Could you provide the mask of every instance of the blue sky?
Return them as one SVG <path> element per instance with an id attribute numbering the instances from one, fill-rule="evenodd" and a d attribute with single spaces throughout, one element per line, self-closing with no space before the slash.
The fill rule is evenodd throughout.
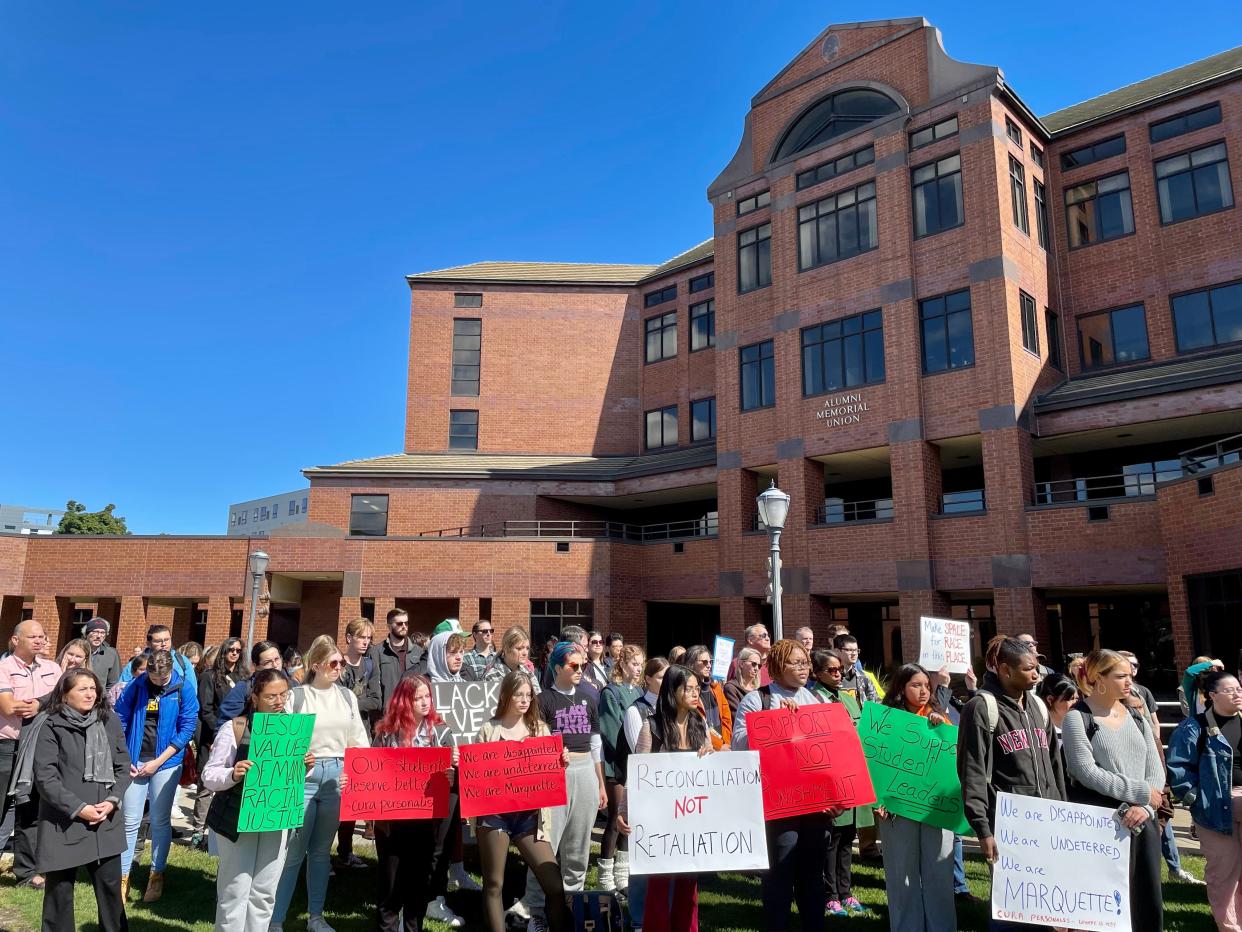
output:
<path id="1" fill-rule="evenodd" d="M 60 507 L 71 497 L 95 509 L 113 501 L 136 533 L 223 533 L 228 503 L 305 486 L 300 468 L 401 450 L 409 309 L 405 273 L 486 259 L 659 262 L 710 235 L 705 188 L 733 154 L 750 97 L 828 23 L 923 14 L 940 28 L 951 56 L 999 66 L 1033 110 L 1041 114 L 1242 43 L 1236 0 L 1196 2 L 1192 20 L 1168 21 L 1169 6 L 1140 2 L 1053 8 L 1067 20 L 1031 19 L 1026 8 L 997 6 L 981 21 L 977 2 L 885 10 L 873 3 L 471 4 L 405 3 L 5 3 L 0 6 L 0 353 L 6 367 L 0 406 L 6 453 L 0 461 L 0 501 Z"/>

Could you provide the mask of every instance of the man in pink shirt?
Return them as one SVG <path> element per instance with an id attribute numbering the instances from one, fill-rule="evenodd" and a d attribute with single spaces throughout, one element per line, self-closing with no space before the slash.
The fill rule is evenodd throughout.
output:
<path id="1" fill-rule="evenodd" d="M 61 675 L 59 665 L 43 656 L 47 643 L 45 631 L 37 621 L 29 620 L 20 623 L 14 631 L 15 644 L 12 654 L 0 661 L 0 789 L 0 824 L 4 820 L 10 801 L 7 792 L 22 728 L 37 715 L 40 709 L 39 700 L 51 693 Z M 14 832 L 14 873 L 20 883 L 42 884 L 35 874 L 35 844 L 37 836 L 38 799 L 16 806 Z"/>

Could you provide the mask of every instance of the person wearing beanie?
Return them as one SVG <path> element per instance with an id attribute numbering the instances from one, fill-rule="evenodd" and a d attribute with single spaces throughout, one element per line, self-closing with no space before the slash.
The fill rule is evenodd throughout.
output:
<path id="1" fill-rule="evenodd" d="M 110 624 L 102 617 L 93 617 L 84 626 L 83 637 L 91 647 L 90 667 L 96 674 L 107 691 L 116 683 L 121 674 L 122 662 L 117 652 L 107 641 L 110 631 Z"/>

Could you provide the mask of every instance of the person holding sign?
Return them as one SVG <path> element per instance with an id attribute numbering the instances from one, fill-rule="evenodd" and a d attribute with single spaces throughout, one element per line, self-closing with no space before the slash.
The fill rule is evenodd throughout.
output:
<path id="1" fill-rule="evenodd" d="M 330 849 L 340 821 L 340 794 L 347 777 L 342 766 L 346 747 L 369 747 L 370 743 L 354 693 L 339 683 L 344 659 L 331 636 L 321 635 L 315 639 L 305 655 L 307 682 L 292 689 L 289 702 L 290 712 L 315 714 L 309 749 L 314 758 L 314 766 L 306 777 L 304 791 L 304 824 L 292 834 L 273 910 L 272 932 L 281 932 L 302 865 L 305 860 L 308 910 L 308 932 L 334 932 L 323 917 L 330 866 Z"/>
<path id="2" fill-rule="evenodd" d="M 1155 810 L 1162 804 L 1165 775 L 1146 714 L 1128 707 L 1132 683 L 1132 669 L 1128 660 L 1112 650 L 1094 650 L 1086 656 L 1077 676 L 1082 699 L 1066 715 L 1062 724 L 1069 801 L 1113 808 L 1121 825 L 1131 832 L 1130 905 L 1133 932 L 1154 932 L 1163 928 L 1160 839 Z"/>
<path id="3" fill-rule="evenodd" d="M 635 645 L 623 645 L 618 659 L 611 667 L 611 681 L 602 691 L 599 711 L 600 731 L 603 748 L 603 762 L 608 798 L 608 821 L 603 837 L 598 865 L 598 889 L 609 891 L 618 889 L 624 892 L 628 886 L 628 846 L 624 836 L 620 836 L 616 819 L 619 803 L 625 785 L 619 779 L 615 768 L 619 742 L 624 741 L 623 725 L 626 712 L 642 695 L 641 681 L 645 656 L 642 648 Z"/>
<path id="4" fill-rule="evenodd" d="M 183 673 L 168 650 L 158 650 L 150 655 L 145 675 L 134 678 L 119 696 L 115 710 L 125 732 L 127 747 L 131 760 L 131 782 L 126 790 L 122 807 L 125 823 L 127 846 L 122 856 L 122 900 L 128 892 L 128 879 L 145 804 L 149 803 L 152 852 L 151 869 L 143 902 L 155 902 L 162 896 L 164 872 L 172 839 L 171 815 L 185 752 L 197 728 L 199 707 L 196 681 Z"/>
<path id="5" fill-rule="evenodd" d="M 551 842 L 552 830 L 551 809 L 541 809 L 478 817 L 472 823 L 477 834 L 484 879 L 484 914 L 489 932 L 505 932 L 502 892 L 509 845 L 515 846 L 542 889 L 546 902 L 544 909 L 548 927 L 554 932 L 569 932 L 571 925 L 561 874 Z M 509 672 L 502 681 L 495 717 L 483 725 L 478 735 L 478 743 L 501 741 L 521 741 L 528 737 L 549 736 L 550 730 L 540 716 L 535 700 L 535 687 L 531 676 L 522 672 Z M 569 755 L 567 750 L 562 752 L 562 762 L 568 767 Z"/>
<path id="6" fill-rule="evenodd" d="M 282 670 L 268 669 L 257 672 L 242 715 L 223 725 L 217 732 L 202 772 L 203 785 L 214 794 L 205 821 L 215 835 L 218 848 L 216 932 L 266 932 L 273 911 L 277 887 L 285 860 L 285 834 L 283 830 L 238 833 L 238 825 L 246 774 L 255 763 L 249 756 L 252 723 L 255 713 L 283 714 L 289 691 L 289 684 Z M 314 756 L 308 752 L 304 762 L 308 770 L 314 765 Z"/>
<path id="7" fill-rule="evenodd" d="M 792 906 L 796 896 L 803 932 L 820 932 L 824 927 L 825 888 L 823 871 L 827 850 L 827 833 L 830 822 L 842 813 L 838 808 L 821 813 L 811 813 L 767 821 L 767 842 L 771 867 L 762 877 L 762 897 L 769 932 L 784 932 L 790 928 Z M 807 688 L 811 661 L 804 647 L 797 641 L 782 639 L 774 645 L 767 658 L 767 669 L 772 682 L 747 694 L 741 701 L 733 725 L 732 748 L 749 751 L 746 717 L 751 712 L 816 704 L 822 701 Z"/>
<path id="8" fill-rule="evenodd" d="M 953 887 L 953 857 L 954 835 L 952 831 L 879 809 L 875 812 L 881 817 L 880 830 L 884 854 L 885 884 L 889 908 L 890 928 L 899 932 L 954 932 L 957 924 Z M 927 672 L 918 664 L 904 664 L 896 673 L 883 701 L 885 705 L 927 718 L 933 727 L 945 723 L 944 715 L 932 705 L 931 681 Z"/>
<path id="9" fill-rule="evenodd" d="M 418 819 L 380 820 L 376 826 L 376 846 L 379 863 L 380 889 L 378 908 L 378 926 L 381 932 L 401 932 L 403 912 L 405 932 L 419 932 L 422 915 L 447 923 L 451 928 L 462 928 L 466 922 L 445 904 L 443 896 L 447 880 L 447 863 L 440 840 L 460 834 L 460 809 L 454 796 L 450 801 L 450 816 L 443 820 Z M 455 767 L 458 752 L 452 731 L 435 711 L 430 682 L 425 676 L 408 673 L 397 683 L 384 716 L 374 729 L 375 747 L 452 747 Z M 433 669 L 437 662 L 437 634 L 430 646 Z M 454 771 L 450 769 L 447 774 L 451 786 L 454 781 Z M 448 830 L 441 834 L 442 823 L 448 823 Z"/>

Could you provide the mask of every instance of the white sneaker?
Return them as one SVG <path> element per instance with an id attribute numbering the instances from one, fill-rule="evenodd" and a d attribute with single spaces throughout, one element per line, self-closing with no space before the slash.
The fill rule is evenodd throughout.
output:
<path id="1" fill-rule="evenodd" d="M 454 892 L 458 890 L 481 892 L 482 887 L 465 869 L 461 862 L 450 865 L 447 887 L 448 892 Z"/>
<path id="2" fill-rule="evenodd" d="M 1184 869 L 1180 869 L 1173 874 L 1181 881 L 1195 885 L 1205 885 L 1205 881 L 1198 879 Z"/>
<path id="3" fill-rule="evenodd" d="M 328 924 L 322 915 L 310 917 L 307 926 L 307 932 L 335 932 L 335 929 Z"/>
<path id="4" fill-rule="evenodd" d="M 520 919 L 529 922 L 532 918 L 529 909 L 522 898 L 518 898 L 513 904 L 506 913 Z"/>
<path id="5" fill-rule="evenodd" d="M 439 896 L 429 903 L 425 914 L 426 918 L 442 922 L 453 928 L 464 928 L 465 920 L 448 907 L 443 897 Z M 308 932 L 316 932 L 316 930 L 308 928 Z"/>

